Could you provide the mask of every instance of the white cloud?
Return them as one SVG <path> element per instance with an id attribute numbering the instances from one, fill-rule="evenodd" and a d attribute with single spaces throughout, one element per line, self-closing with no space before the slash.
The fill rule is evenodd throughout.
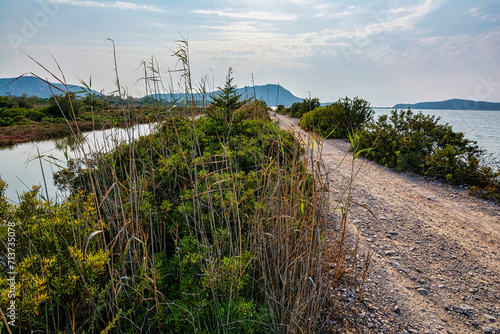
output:
<path id="1" fill-rule="evenodd" d="M 473 7 L 475 8 L 471 8 L 468 12 L 469 15 L 483 21 L 490 22 L 496 22 L 498 19 L 498 17 L 496 17 L 487 13 L 486 13 L 478 7 Z"/>
<path id="2" fill-rule="evenodd" d="M 144 5 L 121 1 L 109 2 L 104 2 L 85 0 L 48 0 L 49 2 L 58 4 L 63 5 L 68 5 L 80 7 L 108 8 L 114 9 L 127 10 L 139 10 L 151 12 L 162 13 L 166 13 L 168 12 L 153 5 Z"/>
<path id="3" fill-rule="evenodd" d="M 204 26 L 200 26 L 200 28 L 209 30 L 218 31 L 222 31 L 226 35 L 225 38 L 227 38 L 227 35 L 234 35 L 244 33 L 250 33 L 265 32 L 276 31 L 277 29 L 273 24 L 269 23 L 260 22 L 244 21 L 237 21 L 231 23 L 227 25 L 218 25 Z"/>
<path id="4" fill-rule="evenodd" d="M 295 15 L 289 15 L 269 12 L 261 11 L 252 11 L 244 13 L 232 12 L 220 10 L 192 10 L 191 13 L 206 15 L 215 15 L 221 17 L 226 17 L 236 19 L 268 20 L 273 21 L 287 21 L 294 20 L 298 17 Z"/>
<path id="5" fill-rule="evenodd" d="M 369 35 L 382 32 L 391 32 L 415 29 L 415 24 L 428 14 L 437 9 L 442 1 L 427 0 L 417 5 L 410 7 L 401 7 L 390 10 L 382 11 L 375 14 L 374 17 L 378 22 L 365 27 L 364 32 Z"/>

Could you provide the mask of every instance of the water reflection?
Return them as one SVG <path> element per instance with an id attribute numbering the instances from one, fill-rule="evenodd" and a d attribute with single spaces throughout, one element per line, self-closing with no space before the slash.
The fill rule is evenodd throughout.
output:
<path id="1" fill-rule="evenodd" d="M 24 192 L 31 189 L 34 184 L 42 187 L 40 194 L 45 197 L 47 193 L 51 200 L 58 201 L 66 197 L 65 193 L 58 190 L 54 185 L 53 174 L 66 166 L 69 159 L 82 158 L 97 152 L 110 152 L 117 144 L 130 141 L 153 131 L 155 125 L 147 124 L 142 124 L 126 129 L 110 129 L 83 133 L 78 137 L 72 136 L 51 140 L 25 143 L 6 148 L 0 150 L 0 178 L 7 182 L 8 186 L 6 193 L 7 198 L 14 203 L 18 203 L 18 196 Z"/>
<path id="2" fill-rule="evenodd" d="M 77 150 L 79 144 L 83 143 L 85 140 L 85 138 L 83 134 L 75 134 L 75 136 L 72 136 L 55 139 L 53 141 L 56 149 L 64 152 L 69 150 L 73 151 Z"/>

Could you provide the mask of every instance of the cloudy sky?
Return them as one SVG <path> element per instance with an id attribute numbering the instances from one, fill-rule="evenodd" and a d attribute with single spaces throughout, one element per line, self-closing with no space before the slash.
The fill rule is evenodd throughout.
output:
<path id="1" fill-rule="evenodd" d="M 344 96 L 365 98 L 374 106 L 390 106 L 401 102 L 410 103 L 460 98 L 500 102 L 500 2 L 496 0 L 378 0 L 374 1 L 270 0 L 197 0 L 175 1 L 145 0 L 0 0 L 0 77 L 14 77 L 30 71 L 45 77 L 47 72 L 24 54 L 28 54 L 55 73 L 61 68 L 68 83 L 78 83 L 78 78 L 88 81 L 92 77 L 92 89 L 108 93 L 116 90 L 111 38 L 115 41 L 120 82 L 132 96 L 144 96 L 142 62 L 150 62 L 153 56 L 165 80 L 169 79 L 168 70 L 176 69 L 177 61 L 172 55 L 176 42 L 182 36 L 188 40 L 193 81 L 196 85 L 206 75 L 210 86 L 221 86 L 230 65 L 234 71 L 235 82 L 240 86 L 251 85 L 253 76 L 255 84 L 279 83 L 299 97 L 316 96 L 323 102 L 334 101 Z"/>

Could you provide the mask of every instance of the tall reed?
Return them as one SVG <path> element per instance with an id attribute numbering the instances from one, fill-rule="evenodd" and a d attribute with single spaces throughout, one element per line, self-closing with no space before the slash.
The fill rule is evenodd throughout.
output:
<path id="1" fill-rule="evenodd" d="M 23 195 L 18 206 L 11 205 L 0 195 L 2 222 L 16 221 L 19 240 L 17 259 L 19 274 L 18 294 L 22 296 L 16 331 L 88 333 L 190 332 L 211 333 L 315 333 L 322 327 L 321 316 L 325 295 L 322 269 L 328 206 L 325 173 L 309 142 L 302 141 L 291 133 L 281 130 L 271 121 L 263 103 L 255 100 L 232 112 L 237 116 L 223 122 L 214 117 L 218 109 L 197 118 L 202 110 L 196 103 L 197 96 L 205 97 L 207 81 L 206 76 L 196 88 L 191 79 L 188 42 L 181 39 L 173 53 L 179 60 L 180 88 L 186 99 L 167 102 L 166 96 L 177 96 L 164 87 L 157 62 L 144 63 L 144 79 L 153 107 L 146 111 L 152 122 L 152 133 L 137 140 L 131 138 L 107 153 L 85 151 L 83 145 L 78 146 L 81 155 L 58 174 L 58 181 L 72 191 L 70 197 L 62 205 L 39 200 L 37 188 Z M 130 117 L 128 105 L 122 105 L 122 115 Z M 2 293 L 0 302 L 4 308 L 8 300 Z M 6 247 L 2 242 L 1 257 L 6 258 Z M 4 292 L 8 283 L 2 279 L 0 285 Z M 345 257 L 345 252 L 339 250 L 338 256 Z M 177 113 L 180 103 L 183 116 Z"/>

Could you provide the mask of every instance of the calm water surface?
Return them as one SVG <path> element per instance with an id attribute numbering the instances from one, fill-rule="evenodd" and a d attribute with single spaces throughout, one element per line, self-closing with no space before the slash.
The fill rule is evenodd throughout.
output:
<path id="1" fill-rule="evenodd" d="M 24 143 L 0 150 L 0 178 L 7 182 L 8 186 L 6 193 L 7 198 L 18 204 L 18 196 L 35 185 L 41 185 L 41 195 L 45 197 L 47 192 L 51 200 L 62 200 L 66 195 L 57 190 L 53 183 L 53 173 L 58 171 L 60 166 L 66 166 L 67 159 L 78 157 L 91 152 L 108 152 L 119 143 L 126 142 L 143 135 L 150 133 L 152 129 L 150 124 L 142 124 L 126 129 L 110 129 L 83 133 L 83 138 L 80 143 L 84 153 L 76 149 L 78 143 L 73 137 L 69 137 L 53 140 Z"/>

